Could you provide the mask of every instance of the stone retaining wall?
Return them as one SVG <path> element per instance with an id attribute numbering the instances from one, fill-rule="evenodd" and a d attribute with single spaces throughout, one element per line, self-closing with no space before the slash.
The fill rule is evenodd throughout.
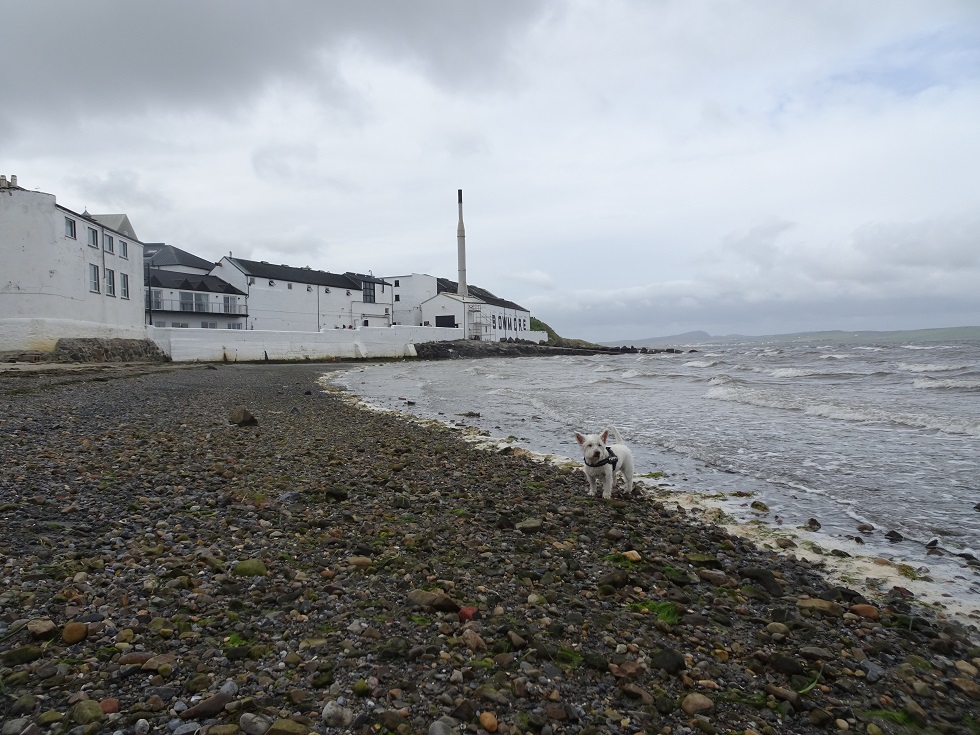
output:
<path id="1" fill-rule="evenodd" d="M 139 340 L 133 339 L 101 338 L 62 338 L 57 341 L 54 351 L 48 355 L 47 362 L 74 362 L 87 363 L 110 362 L 167 362 L 171 359 L 150 339 Z"/>

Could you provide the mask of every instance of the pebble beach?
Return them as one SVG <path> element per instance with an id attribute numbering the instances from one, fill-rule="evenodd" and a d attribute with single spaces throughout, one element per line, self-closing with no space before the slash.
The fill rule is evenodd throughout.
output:
<path id="1" fill-rule="evenodd" d="M 980 635 L 976 627 L 925 606 L 901 585 L 872 593 L 831 582 L 820 562 L 735 535 L 649 486 L 609 501 L 586 496 L 582 471 L 489 441 L 480 446 L 458 430 L 365 408 L 322 378 L 343 365 L 221 365 L 138 365 L 0 372 L 0 735 L 64 733 L 304 735 L 308 733 L 541 733 L 924 733 L 980 733 Z"/>

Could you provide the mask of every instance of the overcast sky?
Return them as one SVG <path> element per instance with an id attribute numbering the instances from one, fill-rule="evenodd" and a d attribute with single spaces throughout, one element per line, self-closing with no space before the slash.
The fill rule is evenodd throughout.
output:
<path id="1" fill-rule="evenodd" d="M 0 173 L 18 175 L 20 186 L 54 194 L 70 210 L 128 214 L 142 241 L 166 242 L 213 261 L 227 255 L 299 266 L 391 276 L 419 272 L 456 279 L 456 190 L 464 189 L 468 281 L 521 304 L 565 335 L 609 342 L 702 330 L 715 334 L 764 334 L 821 329 L 903 329 L 980 324 L 980 3 L 975 0 L 710 0 L 360 0 L 356 2 L 221 0 L 4 0 L 0 25 Z"/>

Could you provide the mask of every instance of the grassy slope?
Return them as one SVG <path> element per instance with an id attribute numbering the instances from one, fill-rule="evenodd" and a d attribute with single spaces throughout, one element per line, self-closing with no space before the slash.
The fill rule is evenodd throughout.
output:
<path id="1" fill-rule="evenodd" d="M 531 330 L 546 331 L 548 335 L 548 345 L 560 347 L 572 347 L 599 348 L 599 345 L 584 340 L 576 339 L 568 339 L 560 336 L 548 325 L 535 317 L 531 317 Z"/>

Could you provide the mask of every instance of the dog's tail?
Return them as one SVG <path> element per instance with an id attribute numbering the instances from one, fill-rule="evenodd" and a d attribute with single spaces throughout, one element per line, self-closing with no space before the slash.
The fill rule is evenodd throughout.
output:
<path id="1" fill-rule="evenodd" d="M 611 443 L 622 444 L 623 442 L 622 438 L 615 426 L 610 426 L 606 428 L 615 440 Z"/>

